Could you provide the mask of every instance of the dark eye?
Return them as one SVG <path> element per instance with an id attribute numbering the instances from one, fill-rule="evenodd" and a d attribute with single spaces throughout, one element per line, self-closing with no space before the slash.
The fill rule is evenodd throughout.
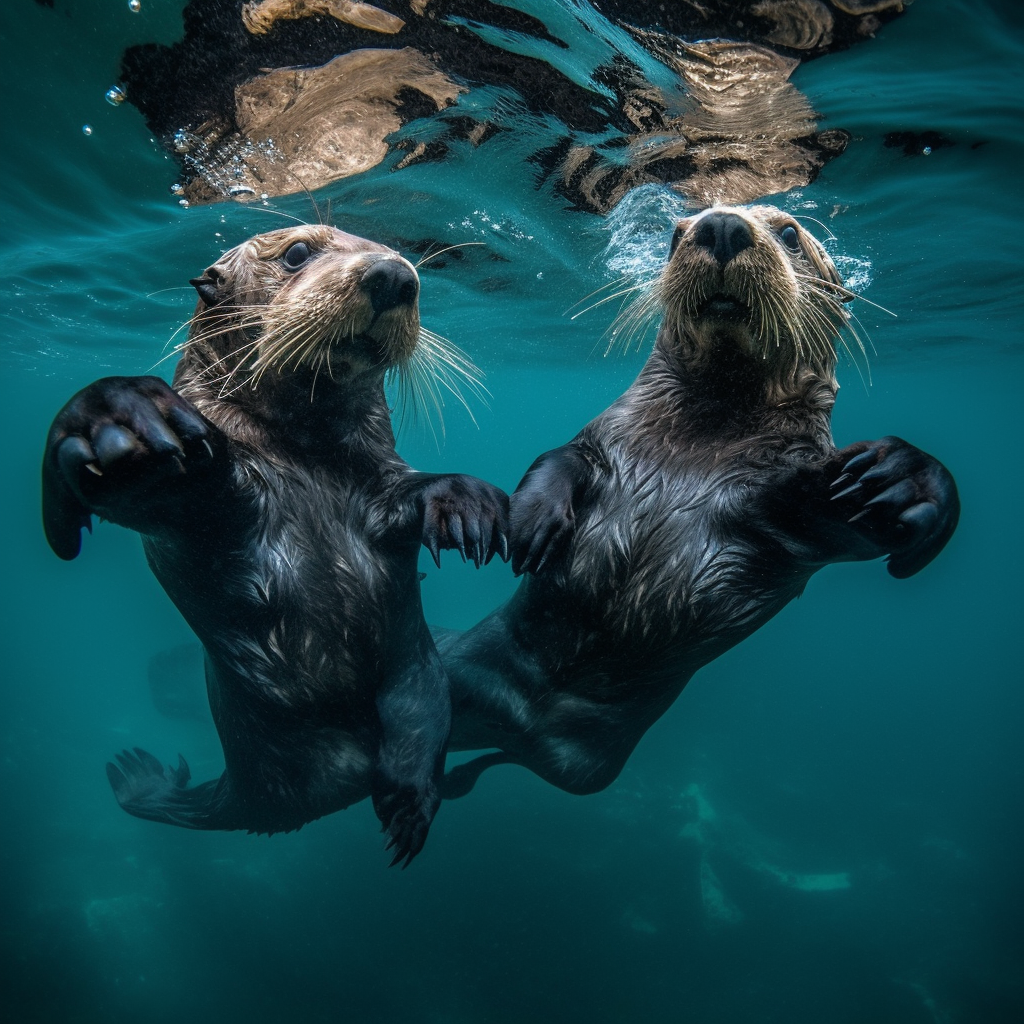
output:
<path id="1" fill-rule="evenodd" d="M 670 258 L 675 252 L 678 245 L 685 233 L 685 229 L 684 225 L 680 224 L 676 228 L 673 234 L 670 245 Z"/>
<path id="2" fill-rule="evenodd" d="M 307 244 L 303 242 L 296 242 L 286 251 L 283 257 L 283 262 L 287 269 L 291 270 L 295 270 L 302 266 L 310 257 L 311 253 Z"/>
<path id="3" fill-rule="evenodd" d="M 797 229 L 791 225 L 787 225 L 780 233 L 780 237 L 784 244 L 790 249 L 798 252 L 801 248 Z"/>

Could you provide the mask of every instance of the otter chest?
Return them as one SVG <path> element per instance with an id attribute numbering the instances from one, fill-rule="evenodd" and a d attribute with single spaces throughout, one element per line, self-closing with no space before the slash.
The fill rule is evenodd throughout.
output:
<path id="1" fill-rule="evenodd" d="M 580 600 L 582 626 L 594 629 L 595 641 L 648 652 L 660 648 L 716 648 L 754 630 L 794 595 L 779 567 L 764 557 L 764 544 L 750 524 L 755 484 L 731 466 L 648 465 L 624 460 L 612 466 L 579 516 L 569 587 Z"/>
<path id="2" fill-rule="evenodd" d="M 332 607 L 331 618 L 378 608 L 391 587 L 394 570 L 375 530 L 379 513 L 371 489 L 321 474 L 290 473 L 287 477 L 263 477 L 252 489 L 257 510 L 250 536 L 240 552 L 239 583 L 244 594 L 256 604 L 274 607 L 285 615 L 293 601 L 303 614 L 319 620 Z"/>

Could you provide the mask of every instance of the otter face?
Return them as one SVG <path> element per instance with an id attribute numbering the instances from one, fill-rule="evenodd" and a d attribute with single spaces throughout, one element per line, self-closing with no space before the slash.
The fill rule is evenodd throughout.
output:
<path id="1" fill-rule="evenodd" d="M 679 222 L 673 237 L 670 258 L 659 284 L 666 324 L 686 356 L 699 358 L 723 343 L 733 344 L 751 356 L 764 360 L 775 373 L 794 372 L 801 364 L 824 376 L 831 376 L 836 360 L 835 341 L 849 318 L 843 302 L 851 298 L 826 251 L 791 216 L 771 206 L 749 207 L 715 207 Z"/>
<path id="2" fill-rule="evenodd" d="M 324 225 L 301 225 L 258 235 L 233 249 L 192 282 L 201 299 L 186 348 L 192 358 L 206 364 L 203 374 L 207 381 L 229 381 L 228 388 L 256 387 L 307 369 L 339 384 L 370 373 L 382 374 L 392 367 L 404 365 L 413 354 L 420 334 L 418 304 L 419 280 L 414 266 L 390 248 Z"/>

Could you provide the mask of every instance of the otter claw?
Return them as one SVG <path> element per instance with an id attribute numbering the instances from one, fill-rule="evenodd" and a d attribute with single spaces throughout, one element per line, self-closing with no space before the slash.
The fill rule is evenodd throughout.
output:
<path id="1" fill-rule="evenodd" d="M 917 489 L 911 480 L 905 479 L 891 486 L 865 503 L 867 505 L 889 504 L 898 506 L 907 504 L 914 496 Z"/>
<path id="2" fill-rule="evenodd" d="M 877 461 L 879 457 L 879 453 L 878 449 L 873 447 L 859 454 L 848 461 L 843 467 L 843 473 L 849 473 L 862 467 L 866 467 L 874 465 Z"/>
<path id="3" fill-rule="evenodd" d="M 93 462 L 85 463 L 85 468 L 90 472 L 97 476 L 103 476 L 103 472 L 97 463 Z"/>
<path id="4" fill-rule="evenodd" d="M 441 565 L 440 554 L 440 549 L 436 534 L 430 531 L 424 539 L 424 543 L 428 550 L 437 568 L 440 569 Z"/>
<path id="5" fill-rule="evenodd" d="M 862 484 L 858 481 L 840 492 L 832 496 L 830 500 L 833 501 L 839 500 L 843 498 L 852 496 L 862 489 Z"/>
<path id="6" fill-rule="evenodd" d="M 460 517 L 456 514 L 453 514 L 448 521 L 448 530 L 454 543 L 455 547 L 459 552 L 463 562 L 466 562 L 465 538 Z"/>

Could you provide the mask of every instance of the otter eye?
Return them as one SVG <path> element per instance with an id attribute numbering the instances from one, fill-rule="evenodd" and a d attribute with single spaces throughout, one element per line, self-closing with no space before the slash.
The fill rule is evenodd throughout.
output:
<path id="1" fill-rule="evenodd" d="M 670 245 L 670 258 L 677 249 L 678 245 L 685 233 L 685 227 L 681 224 L 676 227 L 676 228 L 673 234 Z"/>
<path id="2" fill-rule="evenodd" d="M 780 233 L 780 237 L 783 243 L 790 249 L 796 251 L 800 250 L 799 236 L 797 230 L 791 225 L 787 225 Z"/>
<path id="3" fill-rule="evenodd" d="M 296 242 L 286 251 L 283 257 L 283 261 L 286 268 L 290 270 L 295 270 L 302 266 L 310 257 L 311 253 L 307 244 L 303 242 Z"/>

